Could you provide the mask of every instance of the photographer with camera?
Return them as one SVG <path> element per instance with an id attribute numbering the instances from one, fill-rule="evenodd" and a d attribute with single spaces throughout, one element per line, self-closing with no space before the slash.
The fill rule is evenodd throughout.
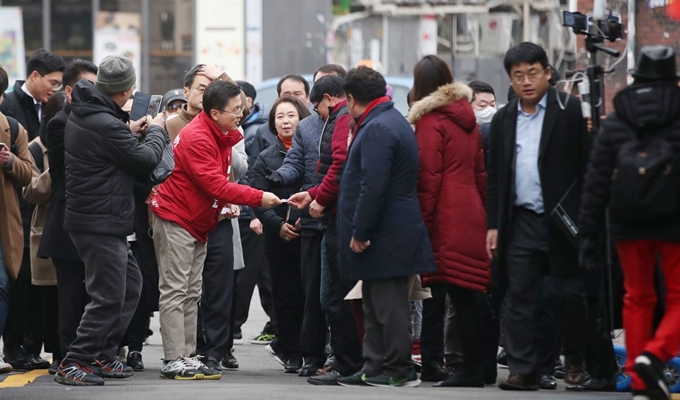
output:
<path id="1" fill-rule="evenodd" d="M 596 270 L 602 267 L 600 236 L 606 228 L 615 242 L 624 276 L 625 291 L 623 320 L 627 353 L 626 371 L 632 378 L 633 398 L 637 400 L 654 400 L 671 399 L 664 377 L 664 363 L 677 355 L 680 348 L 680 271 L 680 161 L 680 87 L 673 48 L 662 46 L 647 46 L 642 48 L 635 70 L 631 71 L 635 83 L 618 93 L 614 99 L 615 112 L 606 118 L 596 138 L 584 185 L 579 224 L 582 235 L 579 258 L 585 268 Z M 654 279 L 658 257 L 663 274 L 666 293 L 665 314 L 654 334 L 652 324 L 657 298 Z M 605 210 L 609 207 L 609 227 L 604 226 Z"/>

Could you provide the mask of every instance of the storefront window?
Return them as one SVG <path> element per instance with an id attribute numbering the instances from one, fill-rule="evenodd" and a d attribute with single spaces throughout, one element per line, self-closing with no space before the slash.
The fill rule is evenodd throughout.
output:
<path id="1" fill-rule="evenodd" d="M 59 0 L 59 2 L 53 2 L 51 9 L 51 50 L 64 58 L 66 62 L 76 58 L 92 60 L 93 54 L 92 50 L 93 46 L 92 0 Z"/>
<path id="2" fill-rule="evenodd" d="M 153 94 L 163 94 L 169 90 L 182 87 L 184 74 L 192 68 L 194 17 L 193 0 L 155 0 L 150 2 L 149 40 L 150 60 L 150 89 Z"/>

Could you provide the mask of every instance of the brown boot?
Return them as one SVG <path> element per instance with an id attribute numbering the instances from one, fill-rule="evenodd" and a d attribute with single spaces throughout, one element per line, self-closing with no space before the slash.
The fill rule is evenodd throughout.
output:
<path id="1" fill-rule="evenodd" d="M 567 385 L 579 385 L 584 383 L 589 379 L 586 372 L 585 367 L 577 365 L 567 365 L 565 368 L 565 375 L 563 379 Z"/>
<path id="2" fill-rule="evenodd" d="M 539 383 L 537 377 L 534 375 L 516 374 L 512 374 L 506 381 L 499 383 L 499 388 L 503 390 L 520 391 L 535 391 L 539 390 Z"/>

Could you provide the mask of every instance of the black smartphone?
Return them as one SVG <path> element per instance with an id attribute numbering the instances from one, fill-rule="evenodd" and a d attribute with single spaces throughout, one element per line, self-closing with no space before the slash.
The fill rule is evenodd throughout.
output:
<path id="1" fill-rule="evenodd" d="M 151 95 L 145 93 L 139 92 L 134 93 L 134 98 L 130 114 L 130 121 L 136 121 L 146 116 L 151 102 Z"/>

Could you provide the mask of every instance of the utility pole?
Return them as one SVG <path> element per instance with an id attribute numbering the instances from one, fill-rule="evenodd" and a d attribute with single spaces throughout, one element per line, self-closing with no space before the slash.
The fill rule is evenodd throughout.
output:
<path id="1" fill-rule="evenodd" d="M 530 0 L 523 0 L 523 42 L 527 42 L 531 41 L 531 27 L 530 23 L 531 15 L 531 7 Z"/>

